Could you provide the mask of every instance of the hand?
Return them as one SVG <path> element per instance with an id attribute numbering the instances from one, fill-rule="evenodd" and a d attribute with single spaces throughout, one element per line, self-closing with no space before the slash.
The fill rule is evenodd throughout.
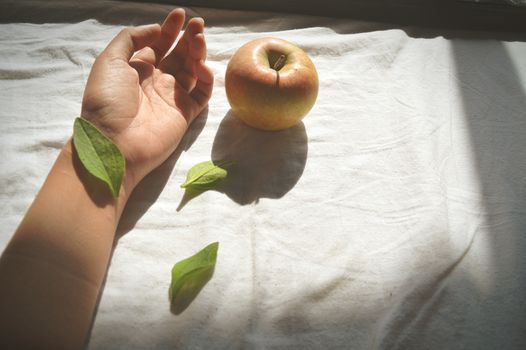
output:
<path id="1" fill-rule="evenodd" d="M 190 20 L 184 33 L 173 49 L 169 52 L 181 29 L 185 18 L 185 10 L 175 9 L 167 16 L 162 26 L 157 24 L 123 29 L 97 58 L 93 66 L 85 89 L 81 115 L 93 123 L 115 142 L 126 159 L 126 171 L 124 183 L 129 193 L 142 178 L 166 160 L 175 149 L 186 131 L 188 126 L 206 106 L 211 96 L 213 84 L 213 72 L 205 65 L 206 47 L 204 35 L 204 21 L 200 18 L 194 18 Z"/>

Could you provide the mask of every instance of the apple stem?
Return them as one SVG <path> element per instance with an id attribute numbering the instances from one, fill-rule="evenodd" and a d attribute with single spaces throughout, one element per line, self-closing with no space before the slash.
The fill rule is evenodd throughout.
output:
<path id="1" fill-rule="evenodd" d="M 284 63 L 286 58 L 283 54 L 277 59 L 272 68 L 277 71 L 283 67 L 283 63 Z"/>

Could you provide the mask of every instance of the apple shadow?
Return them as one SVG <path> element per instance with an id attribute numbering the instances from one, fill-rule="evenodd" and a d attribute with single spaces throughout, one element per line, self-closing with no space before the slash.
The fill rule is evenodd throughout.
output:
<path id="1" fill-rule="evenodd" d="M 144 178 L 135 188 L 128 201 L 121 217 L 117 230 L 117 240 L 136 226 L 137 222 L 157 199 L 165 186 L 172 172 L 176 162 L 182 153 L 190 148 L 204 128 L 208 117 L 208 109 L 205 109 L 191 124 L 177 148 L 169 157 L 166 161 Z"/>
<path id="2" fill-rule="evenodd" d="M 229 169 L 229 175 L 217 190 L 224 193 L 239 204 L 244 205 L 258 202 L 260 198 L 266 198 L 277 199 L 282 197 L 293 188 L 301 176 L 305 167 L 308 149 L 306 130 L 302 122 L 288 129 L 279 131 L 264 131 L 253 128 L 240 121 L 230 109 L 221 122 L 214 140 L 211 156 L 212 160 L 217 161 L 223 160 L 236 162 Z"/>

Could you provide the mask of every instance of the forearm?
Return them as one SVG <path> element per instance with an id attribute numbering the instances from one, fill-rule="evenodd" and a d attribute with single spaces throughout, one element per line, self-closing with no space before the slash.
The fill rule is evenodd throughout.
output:
<path id="1" fill-rule="evenodd" d="M 27 213 L 0 260 L 0 332 L 2 336 L 0 343 L 12 341 L 12 348 L 32 347 L 37 344 L 39 348 L 81 348 L 84 344 L 110 257 L 116 227 L 126 201 L 127 193 L 123 188 L 119 199 L 113 199 L 105 187 L 87 174 L 73 152 L 70 141 L 58 157 L 43 186 Z"/>

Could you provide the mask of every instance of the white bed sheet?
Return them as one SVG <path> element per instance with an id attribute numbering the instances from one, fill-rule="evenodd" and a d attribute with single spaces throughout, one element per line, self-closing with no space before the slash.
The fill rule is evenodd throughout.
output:
<path id="1" fill-rule="evenodd" d="M 197 9 L 188 9 L 188 15 L 202 15 L 207 22 L 208 61 L 215 74 L 215 87 L 208 111 L 195 122 L 176 154 L 140 185 L 125 211 L 88 346 L 89 349 L 263 349 L 524 349 L 526 345 L 526 254 L 526 43 L 515 41 L 455 39 L 423 34 L 416 28 L 383 30 L 373 24 L 314 17 Z M 72 23 L 9 23 L 0 25 L 0 246 L 3 250 L 34 197 L 60 149 L 71 134 L 73 119 L 79 114 L 82 92 L 94 58 L 122 27 L 113 23 L 141 22 L 141 15 L 162 20 L 171 6 L 121 2 L 51 3 L 75 19 L 79 12 L 93 14 L 93 18 Z M 317 66 L 321 87 L 316 105 L 300 125 L 284 132 L 268 133 L 247 128 L 231 115 L 224 88 L 224 74 L 229 57 L 243 43 L 260 36 L 274 36 L 295 42 L 307 51 Z M 178 315 L 171 312 L 167 296 L 172 264 L 216 240 L 220 244 L 215 274 L 188 308 Z M 180 185 L 192 164 L 212 158 L 233 159 L 239 161 L 223 191 L 210 191 L 186 201 Z M 42 1 L 33 11 L 50 11 Z"/>

